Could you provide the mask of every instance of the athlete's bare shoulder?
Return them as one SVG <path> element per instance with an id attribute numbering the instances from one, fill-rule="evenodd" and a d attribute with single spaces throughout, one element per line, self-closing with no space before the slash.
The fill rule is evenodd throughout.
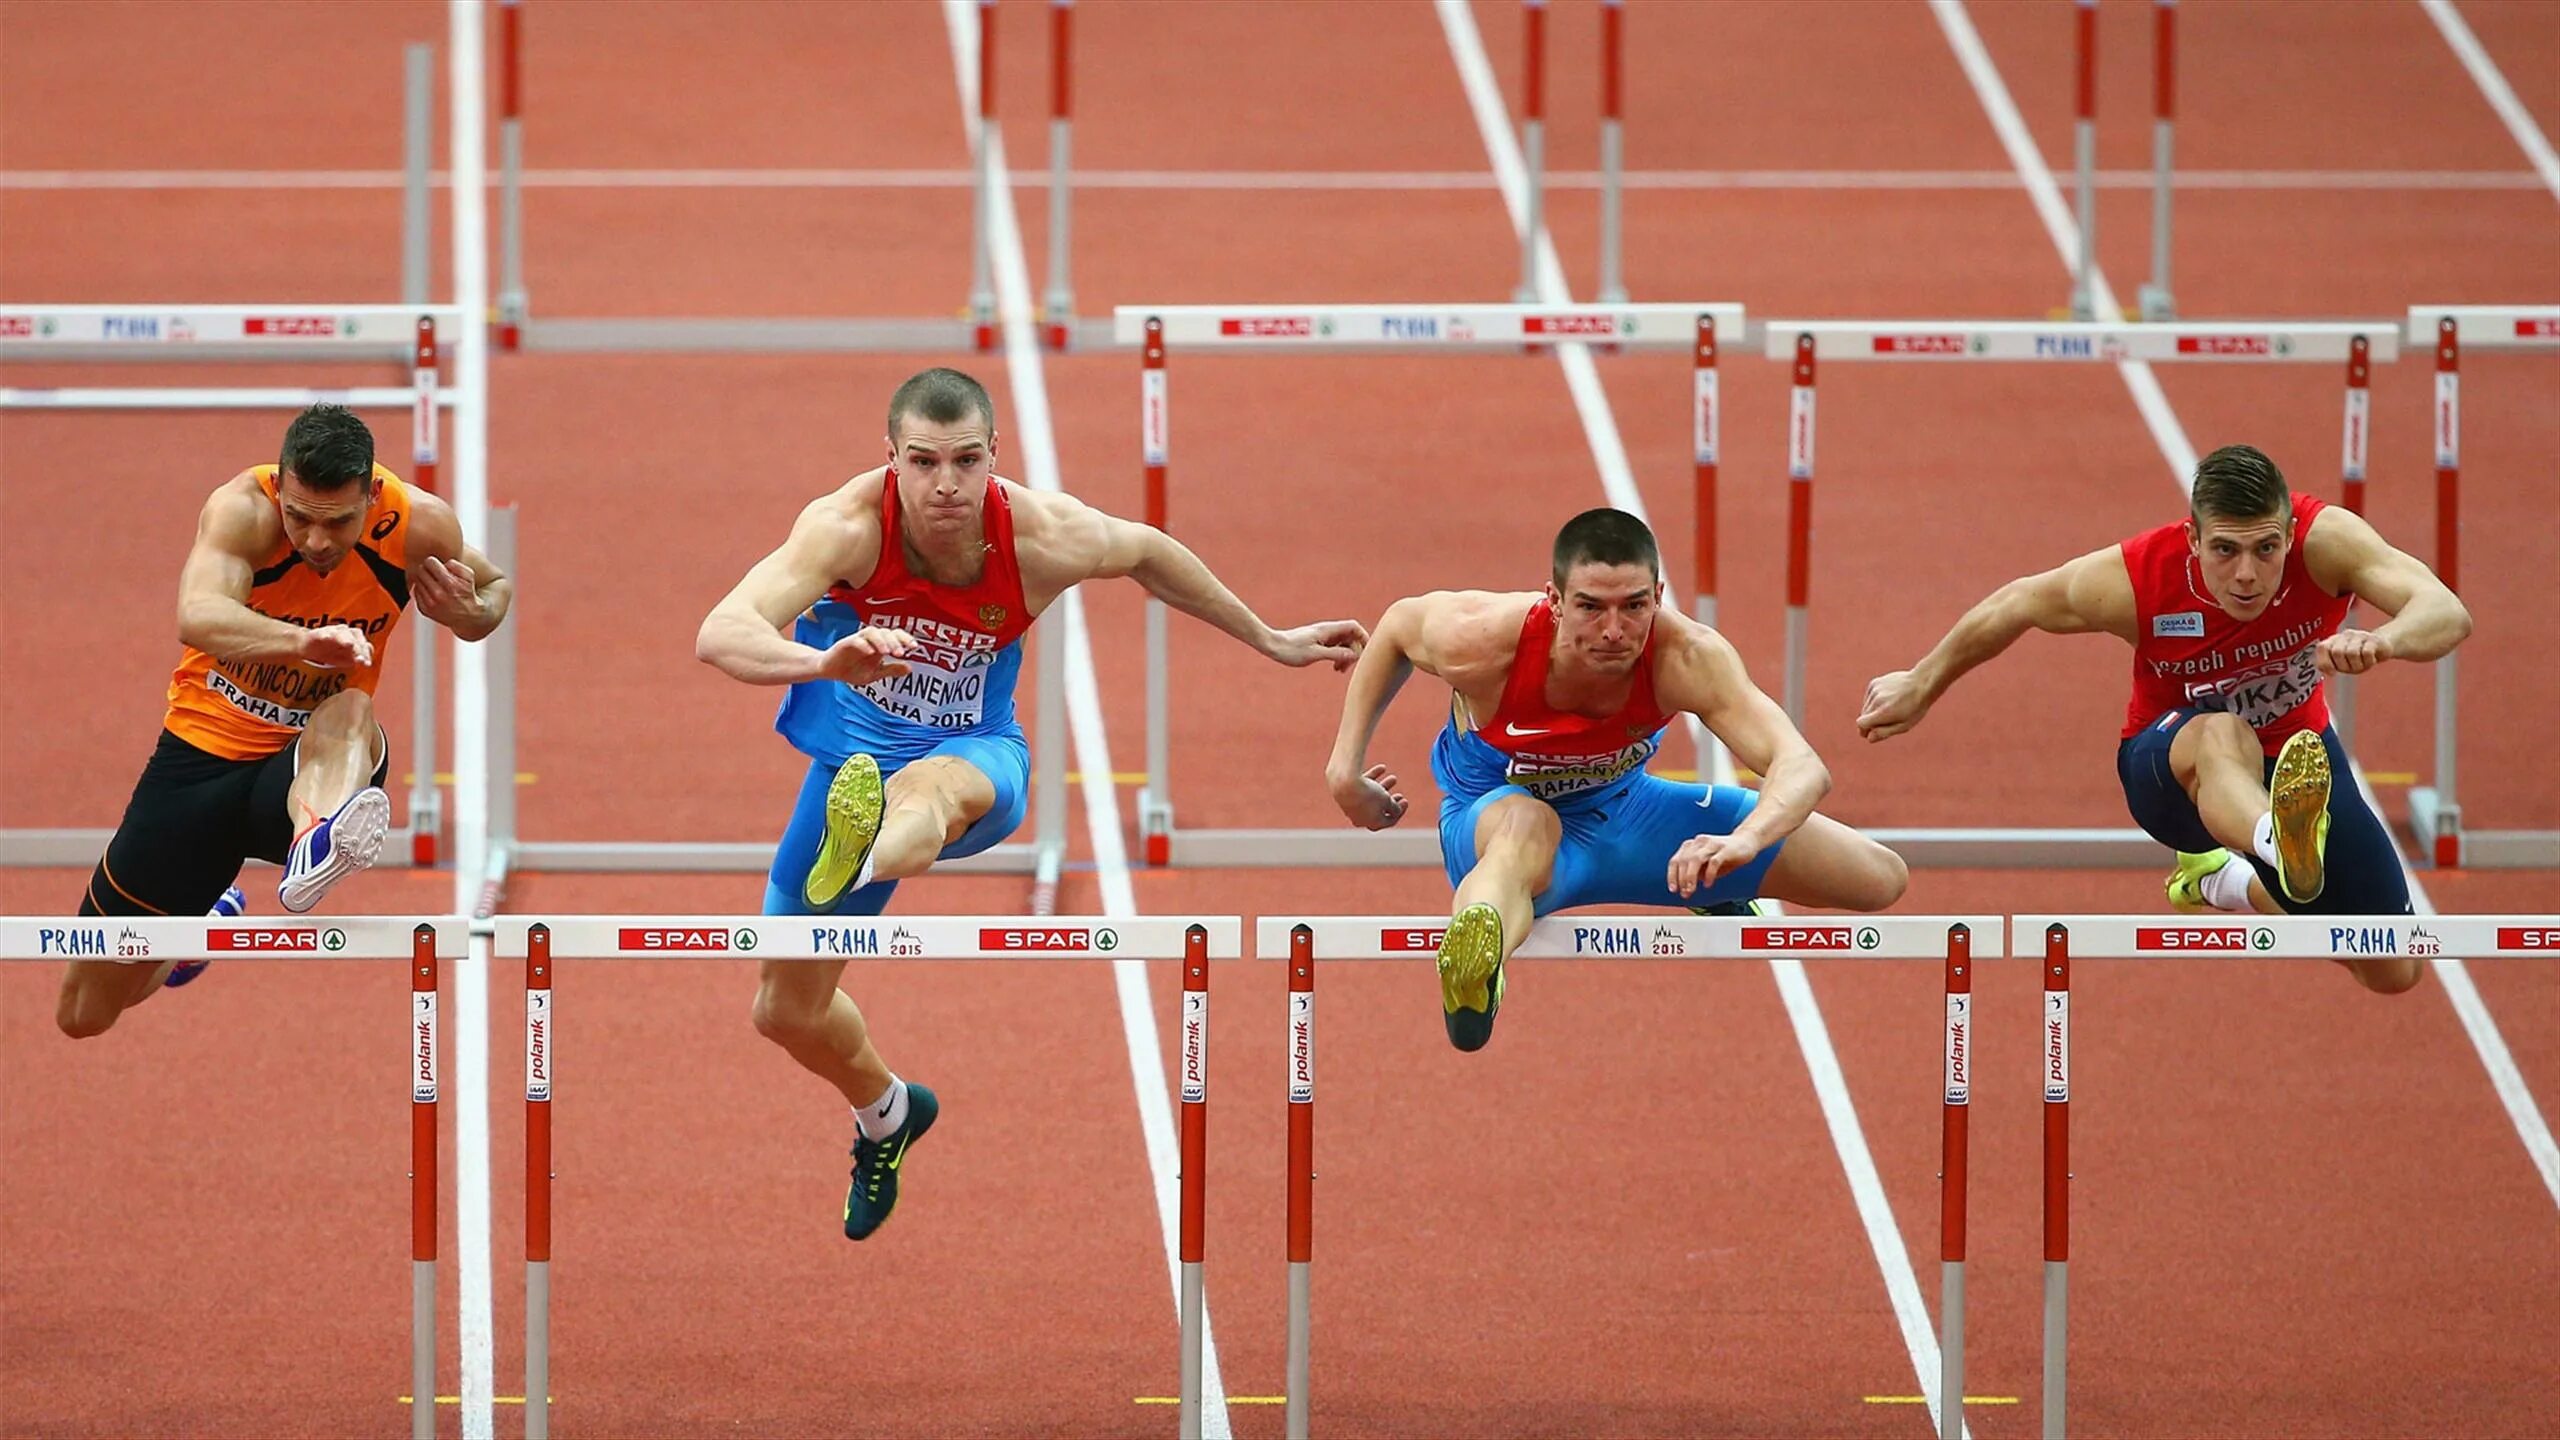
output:
<path id="1" fill-rule="evenodd" d="M 854 477 L 809 502 L 798 517 L 785 547 L 806 565 L 827 573 L 830 580 L 863 581 L 876 570 L 882 547 L 880 520 L 883 491 L 889 473 L 885 465 Z"/>
<path id="2" fill-rule="evenodd" d="M 1412 631 L 1407 650 L 1418 666 L 1462 689 L 1508 671 L 1516 653 L 1523 623 L 1539 597 L 1538 592 L 1495 592 L 1466 590 L 1426 592 L 1398 603 L 1410 609 Z"/>
<path id="3" fill-rule="evenodd" d="M 246 559 L 260 560 L 285 538 L 276 504 L 260 484 L 256 467 L 242 471 L 212 490 L 200 512 L 198 528 L 199 541 Z"/>

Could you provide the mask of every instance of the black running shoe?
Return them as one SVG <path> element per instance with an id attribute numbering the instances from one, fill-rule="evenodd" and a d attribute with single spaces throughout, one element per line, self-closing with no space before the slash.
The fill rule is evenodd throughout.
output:
<path id="1" fill-rule="evenodd" d="M 849 1241 L 866 1239 L 888 1219 L 897 1202 L 900 1170 L 909 1147 L 932 1127 L 938 1113 L 938 1101 L 931 1090 L 911 1082 L 907 1085 L 910 1108 L 905 1124 L 890 1135 L 877 1141 L 858 1135 L 852 1150 L 852 1173 L 844 1210 L 844 1232 Z"/>

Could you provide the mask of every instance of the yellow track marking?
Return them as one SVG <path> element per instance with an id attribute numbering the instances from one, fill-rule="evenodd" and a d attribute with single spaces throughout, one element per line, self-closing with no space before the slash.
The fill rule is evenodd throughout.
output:
<path id="1" fill-rule="evenodd" d="M 1863 1397 L 1865 1403 L 1873 1405 L 1921 1405 L 1926 1403 L 1926 1396 L 1871 1396 Z M 1978 1406 L 2016 1405 L 2021 1403 L 2018 1396 L 1969 1396 L 1964 1397 L 1963 1404 Z"/>
<path id="2" fill-rule="evenodd" d="M 433 783 L 440 786 L 448 786 L 455 783 L 455 778 L 452 772 L 437 772 L 433 777 Z M 515 783 L 520 786 L 535 784 L 538 777 L 533 772 L 516 772 Z M 414 771 L 403 775 L 403 784 L 412 785 L 417 784 L 417 777 Z"/>

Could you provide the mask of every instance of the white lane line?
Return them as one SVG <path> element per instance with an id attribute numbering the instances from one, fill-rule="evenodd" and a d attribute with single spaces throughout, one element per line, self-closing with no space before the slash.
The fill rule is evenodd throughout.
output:
<path id="1" fill-rule="evenodd" d="M 2560 157 L 2451 0 L 2419 0 L 2424 10 L 2461 62 L 2556 201 L 2560 201 Z"/>
<path id="2" fill-rule="evenodd" d="M 2048 231 L 2066 269 L 2076 262 L 2078 231 L 2049 170 L 2033 145 L 2009 93 L 1960 0 L 1932 0 L 1932 7 Z M 2523 1145 L 2555 1200 L 2560 1206 L 2560 1150 L 2500 1032 L 2460 958 L 2444 957 L 2431 962 Z M 2128 361 L 2119 367 L 2183 494 L 2191 488 L 2195 454 L 2148 365 Z M 2394 845 L 2394 854 L 2404 873 L 2416 912 L 2431 915 L 2438 911 L 2414 869 Z M 2114 313 L 2115 297 L 2102 271 L 2093 274 L 2093 293 L 2100 313 Z M 2351 774 L 2369 806 L 2379 815 L 2381 807 L 2360 763 L 2350 758 Z"/>
<path id="3" fill-rule="evenodd" d="M 1008 190 L 997 186 L 990 209 L 990 241 L 1015 419 L 1029 485 L 1059 491 L 1062 482 L 1031 283 L 1017 214 Z M 1105 914 L 1135 915 L 1137 907 L 1127 861 L 1089 637 L 1080 595 L 1071 590 L 1053 608 L 1066 651 L 1067 705 Z M 1171 1093 L 1144 962 L 1123 960 L 1112 967 L 1178 1322 L 1180 1301 L 1179 1152 Z M 1005 164 L 1001 132 L 981 135 L 977 117 L 977 8 L 966 0 L 945 0 L 944 9 L 971 144 L 987 144 L 999 169 Z M 1203 1300 L 1202 1432 L 1206 1440 L 1230 1440 L 1232 1431 L 1204 1285 Z"/>
<path id="4" fill-rule="evenodd" d="M 1771 969 L 1895 1315 L 1934 1425 L 1938 1420 L 1939 1342 L 1906 1248 L 1862 1130 L 1826 1024 L 1800 961 L 1771 961 Z M 1526 170 L 1467 0 L 1438 0 L 1438 13 L 1517 235 L 1526 222 Z M 1611 504 L 1641 518 L 1646 514 L 1615 421 L 1586 346 L 1557 346 L 1558 358 Z M 1572 299 L 1551 237 L 1541 235 L 1536 248 L 1536 280 L 1542 299 L 1559 304 Z M 1715 783 L 1735 783 L 1730 759 L 1721 745 L 1707 745 Z M 1958 1405 L 1960 1433 L 1970 1436 Z"/>

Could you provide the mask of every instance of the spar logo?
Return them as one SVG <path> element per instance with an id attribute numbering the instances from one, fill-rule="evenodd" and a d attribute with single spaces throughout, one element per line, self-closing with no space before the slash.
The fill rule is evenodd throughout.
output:
<path id="1" fill-rule="evenodd" d="M 1315 320 L 1309 316 L 1279 316 L 1275 317 L 1223 317 L 1218 324 L 1221 336 L 1260 338 L 1314 338 L 1319 331 Z M 1330 325 L 1323 328 L 1329 333 Z"/>
<path id="2" fill-rule="evenodd" d="M 23 315 L 0 315 L 0 339 L 16 339 L 33 338 L 37 332 L 34 317 Z"/>
<path id="3" fill-rule="evenodd" d="M 352 335 L 354 327 L 351 323 L 342 331 L 339 319 L 333 316 L 250 316 L 243 321 L 243 334 L 250 337 L 279 338 L 336 338 L 343 333 Z"/>
<path id="4" fill-rule="evenodd" d="M 2560 317 L 2523 317 L 2515 321 L 2513 338 L 2536 340 L 2560 340 Z M 4 329 L 0 329 L 0 334 L 9 333 Z"/>
<path id="5" fill-rule="evenodd" d="M 2219 953 L 2238 953 L 2273 950 L 2275 943 L 2272 928 L 2235 925 L 2197 925 L 2166 927 L 2137 927 L 2134 947 L 2138 952 Z"/>
<path id="6" fill-rule="evenodd" d="M 213 951 L 276 954 L 344 952 L 347 942 L 345 933 L 338 928 L 262 926 L 212 927 L 206 933 L 206 948 Z"/>
<path id="7" fill-rule="evenodd" d="M 1383 929 L 1380 933 L 1380 950 L 1393 953 L 1437 952 L 1446 934 L 1445 926 L 1415 929 Z"/>
<path id="8" fill-rule="evenodd" d="M 1290 1104 L 1311 1104 L 1313 1095 L 1312 1040 L 1312 1018 L 1313 994 L 1294 991 L 1290 996 Z"/>
<path id="9" fill-rule="evenodd" d="M 1872 337 L 1870 353 L 1896 355 L 1960 355 L 1983 352 L 1988 346 L 1983 336 L 1960 333 L 1910 333 L 1906 334 L 1882 334 Z"/>
<path id="10" fill-rule="evenodd" d="M 1637 333 L 1637 323 L 1633 315 L 1532 315 L 1523 320 L 1524 335 L 1533 336 L 1584 338 L 1631 338 Z"/>
<path id="11" fill-rule="evenodd" d="M 2500 926 L 2497 932 L 2497 949 L 2504 950 L 2560 951 L 2560 926 Z"/>
<path id="12" fill-rule="evenodd" d="M 618 933 L 618 950 L 623 953 L 710 953 L 751 952 L 757 948 L 759 940 L 755 931 L 747 928 L 705 927 L 622 927 Z"/>
<path id="13" fill-rule="evenodd" d="M 979 948 L 990 951 L 1020 953 L 1108 953 L 1116 950 L 1121 942 L 1113 929 L 1097 927 L 987 927 L 980 930 Z"/>
<path id="14" fill-rule="evenodd" d="M 1203 992 L 1186 990 L 1183 995 L 1182 1034 L 1182 1102 L 1188 1104 L 1205 1102 L 1205 1056 L 1207 995 Z"/>
<path id="15" fill-rule="evenodd" d="M 1754 951 L 1871 951 L 1880 947 L 1881 933 L 1873 926 L 1815 925 L 1746 925 L 1741 928 L 1741 949 Z"/>
<path id="16" fill-rule="evenodd" d="M 2184 355 L 2244 357 L 2278 357 L 2290 354 L 2295 346 L 2289 336 L 2239 335 L 2208 335 L 2180 336 L 2177 341 L 2177 353 Z"/>

